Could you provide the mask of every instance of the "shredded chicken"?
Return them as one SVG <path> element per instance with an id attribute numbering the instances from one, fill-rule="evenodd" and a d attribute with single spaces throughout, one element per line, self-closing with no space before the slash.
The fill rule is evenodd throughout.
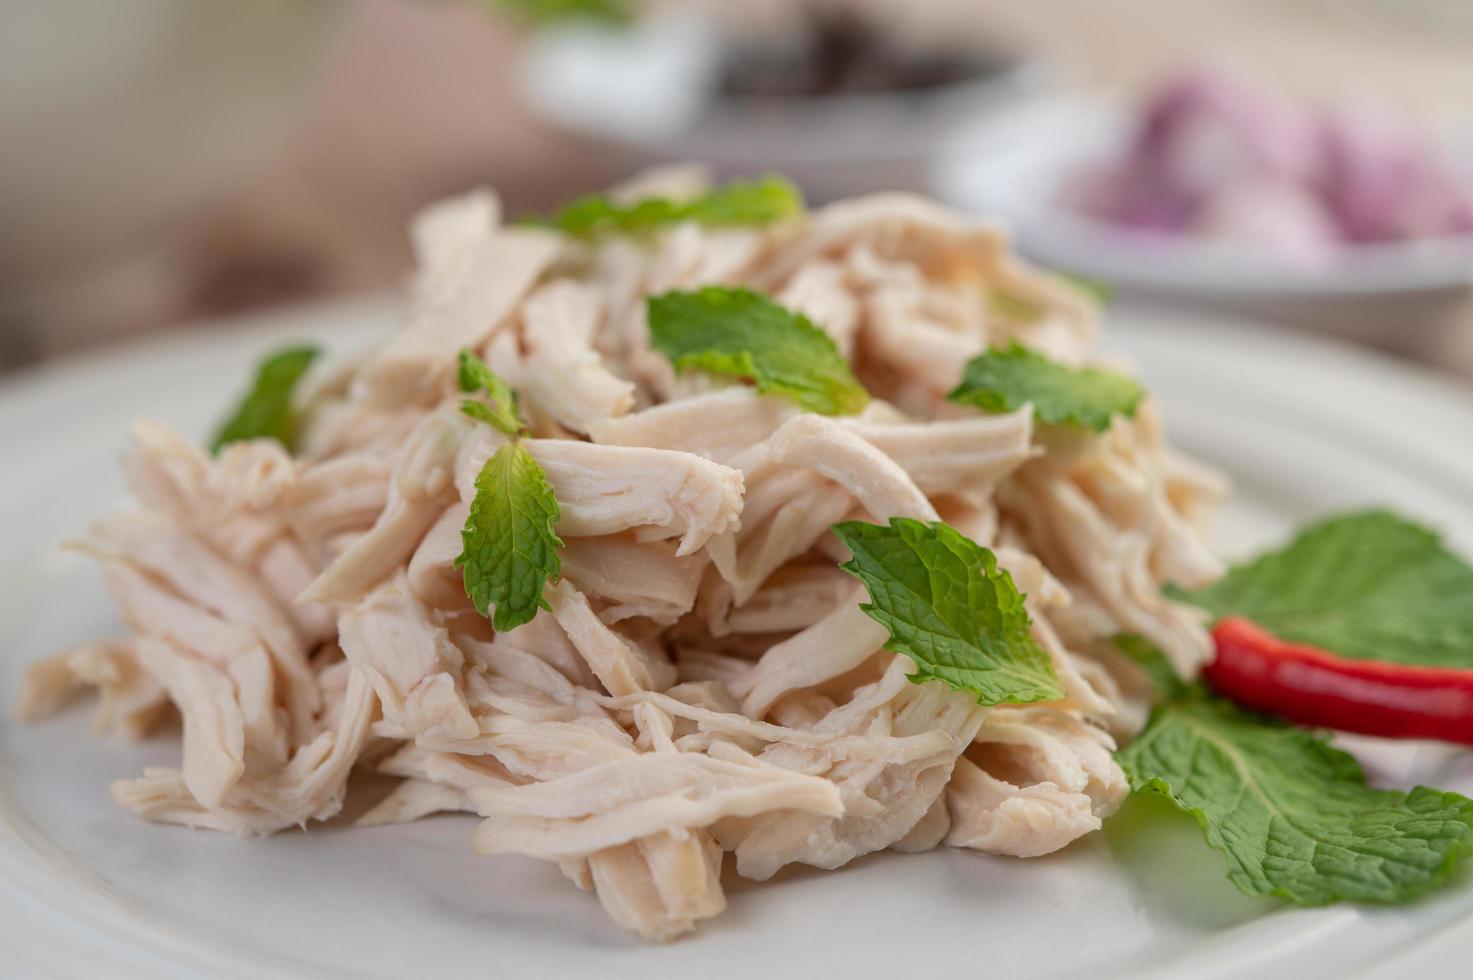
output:
<path id="1" fill-rule="evenodd" d="M 103 520 L 74 546 L 101 559 L 130 635 L 70 650 L 30 668 L 19 710 L 26 719 L 54 712 L 86 686 L 100 690 L 99 730 L 140 738 L 176 714 L 182 723 L 180 764 L 115 783 L 113 798 L 143 818 L 252 836 L 336 815 L 358 767 L 401 781 L 357 822 L 363 828 L 450 812 L 476 815 L 475 852 L 544 858 L 597 898 L 617 924 L 652 941 L 677 938 L 725 909 L 722 872 L 729 851 L 738 875 L 764 880 L 791 863 L 834 869 L 868 852 L 951 846 L 1025 858 L 1051 852 L 1098 828 L 1128 790 L 1111 749 L 1140 729 L 1151 702 L 1144 674 L 1109 641 L 1123 631 L 1147 636 L 1190 678 L 1209 649 L 1200 620 L 1162 595 L 1162 582 L 1200 583 L 1220 573 L 1199 531 L 1226 487 L 1214 473 L 1170 448 L 1151 402 L 1101 434 L 1061 434 L 1023 410 L 987 415 L 945 401 L 968 358 L 1015 339 L 1070 365 L 1092 360 L 1095 310 L 1078 292 L 1010 255 L 1003 235 L 913 196 L 881 195 L 843 202 L 768 228 L 718 228 L 683 222 L 639 238 L 567 239 L 547 230 L 505 225 L 496 195 L 484 190 L 430 207 L 412 226 L 418 264 L 407 327 L 380 349 L 315 378 L 302 402 L 297 458 L 266 439 L 235 444 L 213 457 L 158 423 L 138 422 L 126 468 L 138 508 Z M 887 649 L 888 631 L 863 610 L 864 587 L 838 566 L 849 554 L 830 529 L 839 520 L 896 517 L 945 522 L 992 551 L 1025 595 L 1034 638 L 1051 659 L 1066 697 L 1046 704 L 989 707 L 939 681 L 914 682 L 912 660 Z M 532 621 L 499 634 L 468 600 L 458 560 L 478 472 L 509 437 L 462 414 L 454 364 L 462 347 L 475 351 L 518 392 L 531 432 L 523 440 L 558 499 L 561 570 Z M 760 289 L 825 329 L 874 400 L 855 417 L 822 417 L 737 380 L 675 370 L 650 344 L 644 297 L 711 283 Z M 679 200 L 704 189 L 699 170 L 672 167 L 616 190 L 621 201 L 656 192 Z"/>

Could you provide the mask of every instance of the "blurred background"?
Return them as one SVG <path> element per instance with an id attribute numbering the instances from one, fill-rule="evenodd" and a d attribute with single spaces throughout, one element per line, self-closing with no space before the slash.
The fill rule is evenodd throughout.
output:
<path id="1" fill-rule="evenodd" d="M 1110 287 L 1119 304 L 1168 302 L 1231 310 L 1289 328 L 1335 334 L 1473 380 L 1473 4 L 1466 0 L 997 0 L 663 0 L 7 0 L 0 8 L 0 372 L 163 330 L 195 329 L 226 314 L 394 289 L 409 271 L 406 219 L 426 201 L 482 183 L 497 187 L 512 214 L 542 211 L 656 161 L 699 159 L 726 177 L 782 172 L 800 182 L 811 203 L 875 189 L 909 188 L 1011 223 L 1021 248 L 1039 260 Z"/>

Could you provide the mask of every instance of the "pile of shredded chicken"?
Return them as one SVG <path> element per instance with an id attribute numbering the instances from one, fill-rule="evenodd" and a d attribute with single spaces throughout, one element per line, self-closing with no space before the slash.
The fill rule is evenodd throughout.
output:
<path id="1" fill-rule="evenodd" d="M 84 685 L 101 690 L 100 728 L 139 737 L 173 713 L 182 717 L 182 763 L 113 784 L 115 801 L 145 819 L 246 835 L 267 834 L 337 815 L 355 768 L 403 780 L 357 824 L 382 825 L 455 810 L 480 816 L 472 848 L 552 860 L 622 926 L 652 940 L 672 939 L 722 911 L 725 854 L 739 875 L 762 881 L 792 862 L 832 869 L 868 852 L 950 846 L 1019 857 L 1047 854 L 1100 827 L 1128 790 L 1111 750 L 1144 724 L 1149 686 L 1109 640 L 1123 632 L 1150 638 L 1187 677 L 1210 649 L 1198 617 L 1162 597 L 1161 582 L 1202 583 L 1219 572 L 1197 529 L 1223 489 L 1216 475 L 1167 448 L 1151 402 L 1101 435 L 1036 430 L 1029 409 L 989 416 L 945 401 L 970 356 L 1014 339 L 1070 365 L 1090 359 L 1097 311 L 1077 289 L 1010 256 L 1004 236 L 911 195 L 849 199 L 771 228 L 711 228 L 682 223 L 650 238 L 580 241 L 503 221 L 496 196 L 484 191 L 432 206 L 412 228 L 419 266 L 407 327 L 371 354 L 312 380 L 296 459 L 268 439 L 234 444 L 215 457 L 156 422 L 137 422 L 126 470 L 139 506 L 100 522 L 79 545 L 102 561 L 130 636 L 83 646 L 31 669 L 22 713 L 41 716 Z M 859 609 L 863 586 L 836 566 L 848 556 L 829 530 L 836 521 L 944 520 L 994 552 L 1025 594 L 1035 637 L 1051 657 L 1068 697 L 1055 703 L 982 708 L 971 693 L 907 679 L 912 661 L 882 648 L 888 632 Z M 455 567 L 475 476 L 502 436 L 459 412 L 454 373 L 458 350 L 472 348 L 518 391 L 532 430 L 526 445 L 545 471 L 561 507 L 562 577 L 544 593 L 551 611 L 500 635 L 474 610 Z M 830 334 L 874 399 L 858 417 L 823 417 L 740 383 L 676 372 L 647 342 L 645 296 L 707 284 L 747 285 L 806 315 Z M 646 176 L 615 194 L 681 197 L 703 189 L 698 174 L 677 168 Z"/>

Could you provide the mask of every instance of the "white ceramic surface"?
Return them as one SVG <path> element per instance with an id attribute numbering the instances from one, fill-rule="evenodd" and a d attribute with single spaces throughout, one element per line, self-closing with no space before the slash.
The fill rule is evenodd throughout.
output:
<path id="1" fill-rule="evenodd" d="M 1133 801 L 1099 833 L 1047 859 L 1020 861 L 951 851 L 874 855 L 837 872 L 790 872 L 765 885 L 731 882 L 729 911 L 695 936 L 665 947 L 643 947 L 608 922 L 594 899 L 571 888 L 553 866 L 518 858 L 479 858 L 467 851 L 473 820 L 454 816 L 361 832 L 335 824 L 253 841 L 142 823 L 116 809 L 106 795 L 107 782 L 176 757 L 170 737 L 135 745 L 93 738 L 85 710 L 21 730 L 7 716 L 27 661 L 118 628 L 95 567 L 54 547 L 124 497 L 116 465 L 130 417 L 145 412 L 203 436 L 262 349 L 288 338 L 319 337 L 337 351 L 352 349 L 389 330 L 389 305 L 360 304 L 294 313 L 108 353 L 0 385 L 0 521 L 6 540 L 0 555 L 0 918 L 0 974 L 10 980 L 49 978 L 620 976 L 783 977 L 1254 978 L 1461 976 L 1473 956 L 1473 880 L 1409 908 L 1296 910 L 1240 897 L 1191 821 L 1152 801 Z M 1230 470 L 1239 488 L 1218 535 L 1227 552 L 1251 551 L 1313 515 L 1360 503 L 1389 503 L 1441 526 L 1465 554 L 1473 554 L 1472 396 L 1437 380 L 1340 348 L 1190 316 L 1120 309 L 1106 345 L 1136 358 L 1180 445 Z M 1436 745 L 1354 742 L 1377 783 L 1403 785 L 1416 780 L 1473 792 L 1473 756 Z"/>
<path id="2" fill-rule="evenodd" d="M 1464 300 L 1473 284 L 1473 237 L 1347 247 L 1325 265 L 1295 263 L 1264 249 L 1176 236 L 1131 234 L 1060 205 L 1061 189 L 1090 165 L 1117 157 L 1128 134 L 1130 115 L 1114 102 L 1090 97 L 1062 96 L 1040 100 L 960 126 L 938 150 L 933 180 L 935 193 L 948 203 L 975 214 L 1001 217 L 1012 229 L 1021 250 L 1045 264 L 1109 283 L 1125 291 L 1211 303 L 1318 326 L 1397 347 L 1400 333 L 1434 320 L 1440 305 Z M 1451 143 L 1461 159 L 1468 147 Z"/>

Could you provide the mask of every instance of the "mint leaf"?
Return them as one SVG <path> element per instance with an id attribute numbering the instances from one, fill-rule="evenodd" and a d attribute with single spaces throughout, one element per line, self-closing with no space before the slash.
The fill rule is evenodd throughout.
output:
<path id="1" fill-rule="evenodd" d="M 543 27 L 566 21 L 589 21 L 610 26 L 625 26 L 633 21 L 633 13 L 628 0 L 482 0 L 490 6 L 501 9 L 532 27 Z"/>
<path id="2" fill-rule="evenodd" d="M 1335 517 L 1304 530 L 1287 546 L 1235 567 L 1213 585 L 1191 592 L 1172 590 L 1173 595 L 1208 609 L 1216 617 L 1243 616 L 1283 640 L 1315 646 L 1346 657 L 1443 667 L 1473 667 L 1473 568 L 1446 548 L 1436 533 L 1385 511 L 1371 510 Z"/>
<path id="3" fill-rule="evenodd" d="M 854 556 L 840 567 L 862 580 L 872 601 L 860 607 L 892 633 L 886 648 L 909 656 L 917 665 L 911 681 L 942 680 L 954 689 L 973 692 L 981 705 L 1059 700 L 1065 695 L 1047 653 L 1034 641 L 1022 598 L 1008 572 L 997 568 L 995 555 L 942 522 L 927 524 L 910 518 L 892 518 L 887 526 L 852 521 L 834 525 L 833 530 Z"/>
<path id="4" fill-rule="evenodd" d="M 1111 641 L 1120 652 L 1135 662 L 1149 677 L 1160 698 L 1171 699 L 1182 696 L 1188 688 L 1177 674 L 1162 651 L 1151 641 L 1137 634 L 1117 634 Z"/>
<path id="5" fill-rule="evenodd" d="M 493 627 L 499 632 L 510 630 L 533 619 L 539 609 L 549 608 L 542 594 L 545 583 L 561 574 L 557 549 L 563 544 L 554 531 L 561 511 L 543 470 L 519 440 L 506 443 L 485 463 L 475 481 L 476 492 L 462 534 L 463 549 L 454 566 L 462 569 L 465 591 L 483 617 L 494 606 Z"/>
<path id="6" fill-rule="evenodd" d="M 573 200 L 546 223 L 566 235 L 578 237 L 592 237 L 599 234 L 646 234 L 684 219 L 684 208 L 681 204 L 662 198 L 651 198 L 628 204 L 618 204 L 601 194 L 591 194 Z"/>
<path id="7" fill-rule="evenodd" d="M 491 402 L 490 406 L 474 399 L 464 399 L 461 404 L 462 411 L 470 417 L 488 423 L 506 435 L 515 436 L 527 429 L 518 412 L 518 401 L 514 391 L 482 361 L 466 348 L 459 353 L 458 379 L 460 390 L 465 393 L 486 392 Z"/>
<path id="8" fill-rule="evenodd" d="M 784 394 L 806 410 L 829 415 L 858 413 L 869 399 L 831 338 L 803 315 L 783 308 L 761 294 L 744 289 L 710 286 L 694 292 L 672 292 L 648 298 L 648 315 L 651 343 L 671 360 L 677 369 L 693 368 L 755 380 L 758 391 Z"/>
<path id="9" fill-rule="evenodd" d="M 462 392 L 485 392 L 491 404 L 473 399 L 462 400 L 462 411 L 512 437 L 483 466 L 475 481 L 475 492 L 462 533 L 463 548 L 454 565 L 462 570 L 466 593 L 483 617 L 495 606 L 493 625 L 498 632 L 512 629 L 534 618 L 539 608 L 548 608 L 542 595 L 545 582 L 561 574 L 557 549 L 563 544 L 554 531 L 561 511 L 544 471 L 517 437 L 527 428 L 517 412 L 517 397 L 508 385 L 468 349 L 460 351 L 458 377 Z"/>
<path id="10" fill-rule="evenodd" d="M 688 201 L 673 201 L 662 198 L 650 198 L 627 204 L 616 203 L 602 194 L 587 195 L 572 201 L 548 221 L 549 225 L 569 236 L 590 237 L 602 234 L 647 234 L 674 223 L 688 220 L 709 226 L 763 225 L 797 216 L 803 212 L 802 196 L 790 181 L 776 176 L 767 176 L 757 180 L 732 182 Z"/>
<path id="11" fill-rule="evenodd" d="M 753 181 L 734 181 L 683 203 L 684 218 L 708 226 L 763 225 L 800 216 L 804 210 L 804 202 L 800 191 L 787 179 L 773 175 L 768 175 Z"/>
<path id="12" fill-rule="evenodd" d="M 252 388 L 211 443 L 211 453 L 217 453 L 228 443 L 258 438 L 274 438 L 291 451 L 294 445 L 296 416 L 292 401 L 295 387 L 319 354 L 319 349 L 310 345 L 283 349 L 271 355 L 259 364 Z"/>
<path id="13" fill-rule="evenodd" d="M 1250 896 L 1280 896 L 1298 905 L 1322 905 L 1344 900 L 1379 903 L 1406 902 L 1447 881 L 1457 862 L 1473 851 L 1473 802 L 1455 793 L 1419 787 L 1407 793 L 1370 789 L 1355 759 L 1308 731 L 1253 717 L 1199 691 L 1159 708 L 1146 732 L 1116 756 L 1136 792 L 1160 793 L 1198 820 L 1210 846 L 1228 856 L 1230 881 Z"/>
<path id="14" fill-rule="evenodd" d="M 1034 352 L 1015 341 L 1005 348 L 994 348 L 967 363 L 961 383 L 948 396 L 950 401 L 973 406 L 989 412 L 1009 412 L 1031 403 L 1038 418 L 1045 423 L 1075 425 L 1101 432 L 1108 428 L 1114 415 L 1133 416 L 1144 394 L 1138 383 L 1129 377 L 1096 368 L 1069 368 Z"/>

